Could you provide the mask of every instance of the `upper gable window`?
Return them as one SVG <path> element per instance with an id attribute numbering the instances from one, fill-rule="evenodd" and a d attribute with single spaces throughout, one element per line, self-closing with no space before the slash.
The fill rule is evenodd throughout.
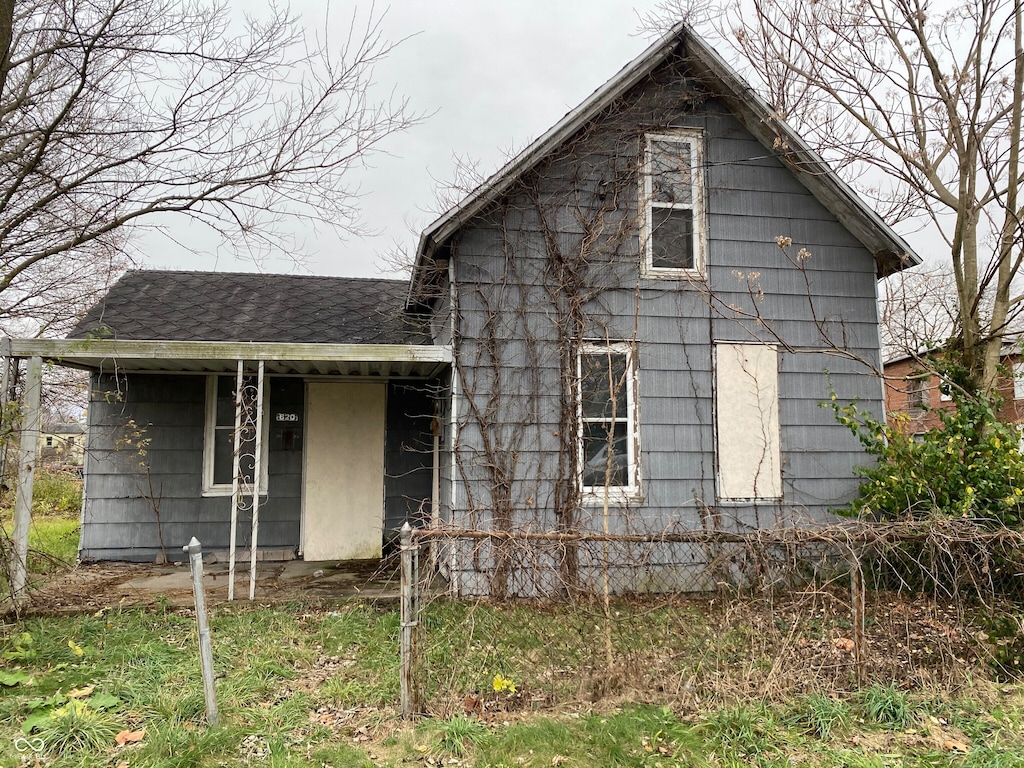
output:
<path id="1" fill-rule="evenodd" d="M 699 271 L 703 269 L 703 194 L 701 169 L 702 165 L 702 139 L 699 131 L 688 131 L 667 135 L 648 135 L 646 142 L 642 197 L 645 273 L 654 277 L 671 277 Z"/>

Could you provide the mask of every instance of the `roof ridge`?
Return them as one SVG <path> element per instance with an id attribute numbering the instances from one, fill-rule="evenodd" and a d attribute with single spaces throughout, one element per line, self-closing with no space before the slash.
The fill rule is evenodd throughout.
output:
<path id="1" fill-rule="evenodd" d="M 143 275 L 148 274 L 171 275 L 189 275 L 207 278 L 212 277 L 256 277 L 272 279 L 292 278 L 299 279 L 312 279 L 354 282 L 383 282 L 407 284 L 408 280 L 404 278 L 391 278 L 357 277 L 326 275 L 308 275 L 284 273 L 235 271 L 227 272 L 208 270 L 190 270 L 140 268 L 126 270 L 125 275 L 132 274 Z"/>

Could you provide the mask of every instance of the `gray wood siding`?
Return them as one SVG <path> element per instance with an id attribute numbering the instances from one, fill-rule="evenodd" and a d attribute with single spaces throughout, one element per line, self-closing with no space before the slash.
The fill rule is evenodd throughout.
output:
<path id="1" fill-rule="evenodd" d="M 874 260 L 801 183 L 714 100 L 695 91 L 683 72 L 667 67 L 637 88 L 522 181 L 521 186 L 489 211 L 468 222 L 452 242 L 457 299 L 458 419 L 456 470 L 461 485 L 454 520 L 484 528 L 511 512 L 514 527 L 551 528 L 562 438 L 557 434 L 561 408 L 558 330 L 566 302 L 578 297 L 585 315 L 583 337 L 635 340 L 639 388 L 642 498 L 619 507 L 613 529 L 637 531 L 700 526 L 703 508 L 711 508 L 723 528 L 827 518 L 828 510 L 849 500 L 857 489 L 852 468 L 867 461 L 853 436 L 818 404 L 832 394 L 882 414 L 881 386 L 869 369 L 879 363 Z M 716 341 L 778 343 L 783 503 L 718 505 L 715 492 L 716 471 L 712 348 Z M 698 279 L 651 279 L 640 276 L 638 165 L 643 134 L 677 127 L 702 128 L 705 142 L 706 274 Z M 559 285 L 560 264 L 578 266 L 573 286 Z M 581 524 L 598 526 L 599 510 L 583 505 Z M 792 246 L 782 251 L 775 238 L 792 237 Z"/>
<path id="2" fill-rule="evenodd" d="M 228 548 L 230 532 L 230 498 L 202 496 L 202 475 L 206 377 L 183 375 L 136 375 L 92 377 L 88 419 L 90 439 L 80 552 L 82 560 L 119 559 L 149 560 L 160 554 L 160 536 L 154 506 L 159 508 L 163 542 L 170 559 L 182 559 L 181 547 L 196 535 L 207 551 Z M 298 545 L 302 462 L 301 424 L 277 424 L 272 419 L 268 433 L 268 493 L 260 502 L 260 548 L 294 548 Z M 269 378 L 271 415 L 278 409 L 303 413 L 303 393 L 301 380 Z M 239 547 L 248 546 L 250 518 L 244 515 L 239 527 Z M 300 431 L 287 445 L 282 433 L 288 429 Z"/>

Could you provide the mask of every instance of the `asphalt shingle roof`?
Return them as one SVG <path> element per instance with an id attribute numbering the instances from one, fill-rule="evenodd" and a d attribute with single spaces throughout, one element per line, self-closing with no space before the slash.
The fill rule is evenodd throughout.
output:
<path id="1" fill-rule="evenodd" d="M 183 271 L 134 270 L 123 275 L 100 302 L 87 313 L 68 337 L 77 338 L 89 336 L 130 340 L 279 342 L 290 343 L 421 344 L 430 343 L 415 319 L 402 312 L 409 283 L 399 280 Z"/>

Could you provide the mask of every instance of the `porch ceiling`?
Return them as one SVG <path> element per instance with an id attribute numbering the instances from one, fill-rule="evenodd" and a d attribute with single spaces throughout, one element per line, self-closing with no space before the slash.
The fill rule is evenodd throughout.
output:
<path id="1" fill-rule="evenodd" d="M 106 373 L 121 372 L 215 373 L 236 371 L 238 360 L 255 362 L 264 360 L 267 374 L 326 375 L 430 378 L 452 362 L 451 348 L 431 345 L 277 343 L 255 342 L 210 342 L 68 339 L 1 339 L 0 354 L 20 358 L 40 357 L 54 364 Z"/>

